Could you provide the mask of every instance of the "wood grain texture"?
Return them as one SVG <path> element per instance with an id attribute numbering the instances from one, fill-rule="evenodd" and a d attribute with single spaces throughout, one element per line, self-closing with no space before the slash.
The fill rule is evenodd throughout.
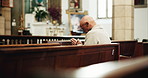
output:
<path id="1" fill-rule="evenodd" d="M 0 73 L 7 78 L 11 77 L 12 78 L 19 78 L 24 74 L 29 71 L 36 70 L 36 71 L 43 70 L 47 70 L 58 71 L 62 69 L 66 69 L 75 68 L 86 66 L 93 64 L 109 61 L 118 60 L 119 58 L 119 44 L 106 44 L 102 45 L 97 45 L 79 46 L 50 46 L 34 47 L 30 47 L 12 48 L 6 48 L 0 49 Z"/>

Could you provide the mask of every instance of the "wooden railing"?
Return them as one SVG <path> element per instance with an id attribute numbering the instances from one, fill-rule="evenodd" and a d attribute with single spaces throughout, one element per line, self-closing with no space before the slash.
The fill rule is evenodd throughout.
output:
<path id="1" fill-rule="evenodd" d="M 52 41 L 66 41 L 71 39 L 72 38 L 81 39 L 79 40 L 83 40 L 86 38 L 83 36 L 61 36 L 63 37 L 59 36 L 19 36 L 5 35 L 0 35 L 0 44 L 2 45 L 17 44 L 41 44 L 45 42 Z"/>

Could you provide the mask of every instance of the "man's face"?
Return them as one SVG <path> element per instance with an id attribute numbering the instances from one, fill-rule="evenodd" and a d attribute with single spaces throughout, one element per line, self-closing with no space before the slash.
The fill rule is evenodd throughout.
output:
<path id="1" fill-rule="evenodd" d="M 83 31 L 87 33 L 88 31 L 88 24 L 89 23 L 85 22 L 81 24 L 80 23 L 80 27 L 84 30 Z"/>

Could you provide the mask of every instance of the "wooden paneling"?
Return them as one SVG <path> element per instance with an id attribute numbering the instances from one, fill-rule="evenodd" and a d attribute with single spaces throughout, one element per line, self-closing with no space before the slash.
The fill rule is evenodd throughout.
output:
<path id="1" fill-rule="evenodd" d="M 60 70 L 62 68 L 63 69 L 68 68 L 72 68 L 70 67 L 76 68 L 80 67 L 79 64 L 80 56 L 79 56 L 75 54 L 71 55 L 73 54 L 69 55 L 57 56 L 56 59 L 57 60 L 56 63 L 55 69 L 56 68 L 55 70 Z"/>
<path id="2" fill-rule="evenodd" d="M 118 59 L 116 58 L 119 56 L 115 57 L 114 52 L 115 51 L 114 47 L 110 47 L 104 48 L 103 49 L 98 47 L 96 48 L 90 48 L 80 50 L 82 51 L 81 55 L 82 55 L 81 59 L 81 63 L 80 66 L 84 66 L 92 64 L 95 64 L 99 62 L 102 63 L 100 62 L 110 61 L 116 59 Z"/>
<path id="3" fill-rule="evenodd" d="M 22 60 L 22 69 L 23 71 L 21 72 L 26 72 L 38 69 L 41 70 L 46 70 L 44 69 L 49 70 L 53 70 L 54 68 L 54 62 L 55 58 L 54 60 L 55 57 L 45 57 L 47 56 L 43 57 L 42 55 L 39 57 L 31 58 L 27 58 Z M 43 53 L 43 55 L 44 55 L 44 54 Z M 30 61 L 30 59 L 31 59 L 31 60 Z"/>
<path id="4" fill-rule="evenodd" d="M 114 52 L 115 52 L 113 48 L 105 51 L 104 49 L 104 51 L 100 51 L 99 61 L 101 62 L 110 61 L 111 61 L 116 58 L 115 57 L 114 54 L 115 56 Z"/>
<path id="5" fill-rule="evenodd" d="M 99 57 L 99 53 L 94 53 L 92 54 L 88 54 L 82 55 L 81 59 L 80 66 L 85 66 L 98 63 Z"/>

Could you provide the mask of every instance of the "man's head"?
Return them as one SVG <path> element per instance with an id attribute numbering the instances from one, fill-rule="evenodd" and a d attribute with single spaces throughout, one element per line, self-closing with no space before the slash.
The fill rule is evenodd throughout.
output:
<path id="1" fill-rule="evenodd" d="M 80 21 L 80 26 L 84 31 L 84 32 L 88 33 L 87 32 L 93 28 L 94 25 L 95 27 L 96 23 L 93 18 L 87 15 L 88 16 L 84 16 Z"/>

